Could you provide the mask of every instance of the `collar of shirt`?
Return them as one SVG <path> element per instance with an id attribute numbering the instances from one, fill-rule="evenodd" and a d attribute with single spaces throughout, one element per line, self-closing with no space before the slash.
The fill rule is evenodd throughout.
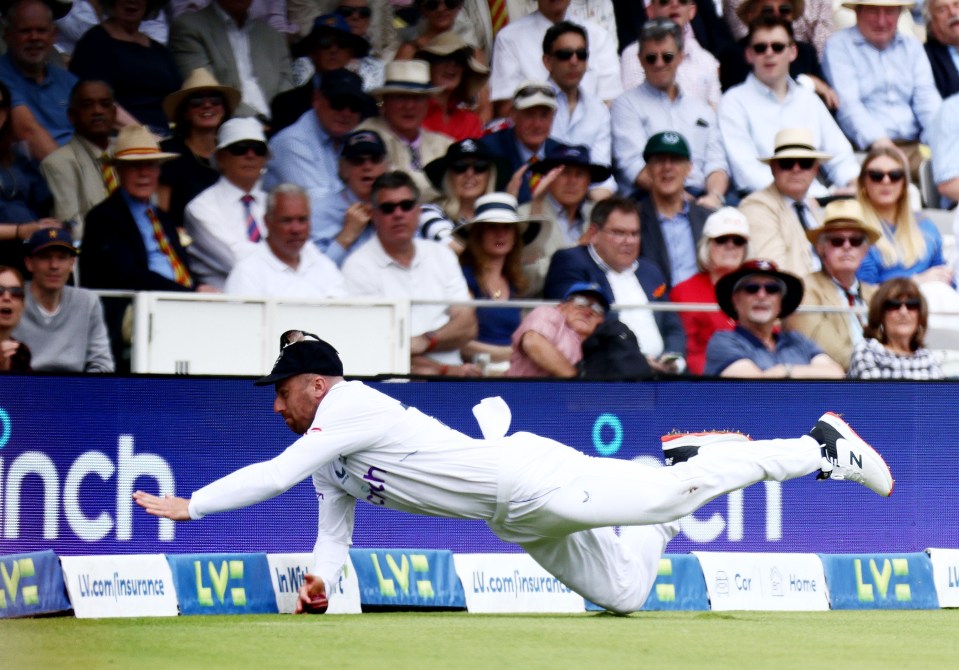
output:
<path id="1" fill-rule="evenodd" d="M 766 345 L 750 331 L 737 322 L 734 330 L 757 348 L 767 350 Z M 778 349 L 781 337 L 778 327 L 773 329 L 772 337 L 776 345 L 776 349 Z"/>
<path id="2" fill-rule="evenodd" d="M 249 192 L 243 190 L 228 180 L 225 176 L 221 176 L 218 183 L 219 187 L 224 191 L 223 196 L 231 201 L 235 200 L 238 202 L 246 195 L 253 197 L 253 203 L 265 206 L 265 203 L 256 195 L 261 189 L 261 182 L 257 181 Z"/>
<path id="3" fill-rule="evenodd" d="M 221 8 L 215 0 L 212 2 L 215 14 L 223 21 L 227 30 L 233 30 L 241 32 L 248 32 L 251 22 L 251 18 L 248 13 L 245 21 L 242 27 L 237 24 L 235 20 Z"/>
<path id="4" fill-rule="evenodd" d="M 314 137 L 320 146 L 329 146 L 335 148 L 335 144 L 334 139 L 331 135 L 320 122 L 319 118 L 315 113 L 311 113 L 309 117 L 315 133 Z M 339 151 L 335 151 L 337 160 L 339 156 Z"/>
<path id="5" fill-rule="evenodd" d="M 881 53 L 889 49 L 896 48 L 904 43 L 904 39 L 901 32 L 897 30 L 891 42 L 883 49 L 879 49 L 869 42 L 863 35 L 857 26 L 850 27 L 853 44 L 858 47 L 867 47 L 872 49 L 877 52 Z"/>
<path id="6" fill-rule="evenodd" d="M 839 294 L 845 301 L 847 293 L 852 293 L 855 297 L 857 304 L 865 304 L 861 294 L 861 284 L 857 278 L 854 278 L 853 284 L 848 289 L 844 287 L 831 275 L 827 274 L 839 293 Z M 822 272 L 826 272 L 824 268 Z"/>
<path id="7" fill-rule="evenodd" d="M 660 223 L 662 223 L 679 220 L 688 221 L 689 207 L 689 202 L 684 199 L 681 210 L 672 216 L 667 216 L 656 210 L 656 216 Z"/>
<path id="8" fill-rule="evenodd" d="M 793 95 L 798 85 L 791 77 L 787 77 L 787 94 L 781 102 L 772 89 L 767 86 L 756 77 L 754 73 L 750 72 L 746 80 L 745 85 L 749 86 L 753 89 L 755 93 L 779 104 L 785 104 Z"/>
<path id="9" fill-rule="evenodd" d="M 617 275 L 628 274 L 634 274 L 638 266 L 638 260 L 634 260 L 628 268 L 621 272 L 615 270 L 602 259 L 596 251 L 593 244 L 589 244 L 587 247 L 588 252 L 593 261 L 602 269 L 604 273 Z"/>
<path id="10" fill-rule="evenodd" d="M 683 93 L 678 83 L 675 84 L 677 93 L 675 100 L 669 98 L 668 93 L 650 84 L 648 80 L 646 80 L 638 87 L 649 96 L 670 105 L 679 105 L 683 99 Z"/>
<path id="11" fill-rule="evenodd" d="M 370 246 L 370 250 L 374 261 L 378 267 L 385 268 L 393 266 L 402 270 L 408 271 L 417 266 L 420 262 L 421 254 L 415 252 L 410 267 L 404 266 L 398 262 L 387 253 L 378 236 L 374 235 L 364 246 Z M 413 241 L 414 249 L 418 250 L 419 245 L 422 241 L 414 238 Z"/>
<path id="12" fill-rule="evenodd" d="M 514 130 L 515 143 L 520 156 L 524 163 L 529 162 L 534 155 L 541 160 L 545 158 L 545 142 L 534 152 L 529 149 L 519 140 L 518 136 L 516 136 Z M 527 172 L 527 178 L 530 176 Z"/>

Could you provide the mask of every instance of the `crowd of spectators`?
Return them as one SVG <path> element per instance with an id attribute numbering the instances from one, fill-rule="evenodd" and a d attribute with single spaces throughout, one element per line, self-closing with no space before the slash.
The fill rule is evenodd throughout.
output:
<path id="1" fill-rule="evenodd" d="M 128 300 L 97 297 L 84 289 L 199 291 L 232 295 L 347 299 L 360 296 L 413 299 L 409 347 L 414 374 L 572 377 L 583 372 L 583 341 L 620 332 L 649 373 L 723 376 L 937 378 L 944 374 L 924 344 L 931 314 L 959 312 L 959 293 L 940 227 L 917 209 L 919 176 L 933 175 L 939 195 L 925 206 L 947 211 L 959 197 L 959 1 L 924 0 L 921 17 L 900 0 L 677 0 L 509 0 L 506 25 L 494 24 L 486 0 L 3 0 L 0 84 L 0 368 L 105 372 L 126 369 L 130 334 Z M 515 306 L 466 307 L 470 300 L 501 302 L 526 298 L 559 301 L 559 306 L 526 312 Z M 669 303 L 717 304 L 718 310 L 675 311 Z"/>

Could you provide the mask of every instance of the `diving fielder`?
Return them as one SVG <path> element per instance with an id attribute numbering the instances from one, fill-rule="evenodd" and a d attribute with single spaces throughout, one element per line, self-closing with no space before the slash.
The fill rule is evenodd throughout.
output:
<path id="1" fill-rule="evenodd" d="M 881 456 L 834 413 L 823 414 L 809 434 L 799 438 L 755 441 L 734 433 L 708 433 L 668 436 L 662 441 L 669 468 L 654 468 L 621 459 L 591 457 L 558 442 L 526 432 L 505 436 L 509 421 L 506 411 L 485 418 L 477 411 L 485 439 L 473 439 L 408 406 L 357 381 L 344 381 L 341 360 L 333 347 L 315 336 L 291 330 L 282 337 L 282 348 L 271 374 L 254 382 L 258 385 L 275 385 L 274 409 L 300 438 L 273 459 L 242 468 L 194 492 L 190 499 L 137 492 L 132 497 L 150 514 L 183 522 L 268 500 L 311 475 L 320 505 L 313 569 L 300 589 L 296 612 L 323 612 L 326 607 L 325 585 L 335 583 L 349 553 L 356 500 L 417 514 L 484 520 L 500 539 L 519 544 L 542 566 L 575 592 L 617 614 L 640 610 L 655 580 L 659 559 L 678 530 L 677 521 L 717 497 L 764 480 L 782 481 L 818 472 L 820 478 L 853 480 L 886 497 L 892 493 L 893 478 Z M 635 526 L 620 537 L 612 526 Z"/>

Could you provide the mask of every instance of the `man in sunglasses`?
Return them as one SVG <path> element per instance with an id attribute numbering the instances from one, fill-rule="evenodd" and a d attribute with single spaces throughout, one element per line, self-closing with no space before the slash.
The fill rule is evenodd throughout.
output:
<path id="1" fill-rule="evenodd" d="M 418 237 L 420 192 L 411 176 L 400 170 L 381 175 L 372 185 L 372 217 L 376 235 L 346 259 L 342 269 L 349 295 L 417 301 L 438 301 L 439 304 L 412 304 L 411 309 L 410 339 L 411 371 L 415 374 L 466 376 L 480 376 L 480 368 L 471 364 L 463 364 L 459 349 L 476 337 L 477 323 L 474 308 L 450 304 L 470 301 L 470 294 L 455 254 L 447 245 Z"/>
<path id="2" fill-rule="evenodd" d="M 753 70 L 743 83 L 732 88 L 724 94 L 719 110 L 719 122 L 734 184 L 742 196 L 764 188 L 772 181 L 771 169 L 760 159 L 773 153 L 776 134 L 782 128 L 807 128 L 812 134 L 814 149 L 831 156 L 822 166 L 828 185 L 840 189 L 852 189 L 859 172 L 859 166 L 850 143 L 819 96 L 790 77 L 789 68 L 796 55 L 791 23 L 781 17 L 760 15 L 750 26 L 746 56 Z M 814 197 L 824 197 L 830 194 L 829 186 L 817 180 L 812 183 L 810 194 Z"/>
<path id="3" fill-rule="evenodd" d="M 827 306 L 866 309 L 877 287 L 858 281 L 856 274 L 869 248 L 880 236 L 879 231 L 865 223 L 860 204 L 854 198 L 832 201 L 825 209 L 823 225 L 805 233 L 814 245 L 822 263 L 822 269 L 804 277 L 805 289 L 802 306 Z M 832 312 L 804 312 L 793 315 L 787 322 L 788 328 L 802 333 L 820 345 L 826 353 L 847 370 L 853 348 L 863 337 L 863 328 L 866 322 L 865 314 Z"/>
<path id="4" fill-rule="evenodd" d="M 705 375 L 740 378 L 844 378 L 844 370 L 816 344 L 798 332 L 781 330 L 776 324 L 797 310 L 803 296 L 803 284 L 799 277 L 779 270 L 775 264 L 766 260 L 758 259 L 745 262 L 739 269 L 719 279 L 716 285 L 717 302 L 724 313 L 737 322 L 733 331 L 717 331 L 710 340 L 706 354 Z"/>

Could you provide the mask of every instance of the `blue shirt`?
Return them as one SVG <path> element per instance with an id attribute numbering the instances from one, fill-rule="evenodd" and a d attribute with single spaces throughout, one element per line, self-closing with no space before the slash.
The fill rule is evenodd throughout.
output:
<path id="1" fill-rule="evenodd" d="M 921 233 L 926 243 L 926 254 L 911 266 L 905 266 L 900 260 L 891 265 L 886 265 L 883 261 L 881 254 L 875 245 L 871 246 L 857 272 L 857 278 L 863 282 L 875 284 L 879 284 L 891 278 L 900 277 L 909 277 L 922 272 L 932 267 L 945 264 L 943 253 L 943 241 L 936 225 L 928 219 L 917 222 Z M 890 228 L 883 223 L 883 235 L 890 241 L 892 232 Z"/>
<path id="2" fill-rule="evenodd" d="M 23 105 L 27 106 L 40 125 L 44 127 L 58 144 L 62 146 L 73 137 L 73 127 L 67 117 L 67 110 L 70 94 L 78 79 L 65 69 L 54 65 L 47 65 L 43 82 L 38 83 L 33 79 L 24 75 L 14 64 L 8 53 L 0 56 L 0 80 L 6 84 L 11 92 L 11 108 Z"/>
<path id="3" fill-rule="evenodd" d="M 959 116 L 959 94 L 955 94 L 946 99 L 935 116 L 932 125 L 929 130 L 929 144 L 935 159 L 932 163 L 934 181 L 939 184 L 959 177 L 959 134 L 956 127 L 956 120 Z"/>
<path id="4" fill-rule="evenodd" d="M 353 204 L 360 201 L 348 187 L 344 187 L 337 192 L 315 198 L 310 195 L 311 219 L 311 239 L 317 248 L 340 267 L 348 256 L 376 234 L 371 221 L 349 249 L 344 249 L 335 239 L 343 228 L 346 210 Z"/>
<path id="5" fill-rule="evenodd" d="M 668 252 L 668 259 L 670 266 L 670 274 L 673 287 L 699 272 L 696 260 L 697 254 L 692 232 L 692 227 L 688 217 L 689 211 L 689 202 L 684 202 L 682 210 L 672 217 L 666 217 L 657 211 L 657 216 Z"/>
<path id="6" fill-rule="evenodd" d="M 147 215 L 147 210 L 153 206 L 131 197 L 125 190 L 120 189 L 123 198 L 127 205 L 141 235 L 146 249 L 149 270 L 169 280 L 175 280 L 173 268 L 167 255 L 161 251 L 154 235 L 153 227 Z"/>
<path id="7" fill-rule="evenodd" d="M 791 365 L 809 365 L 814 357 L 823 353 L 822 349 L 807 337 L 795 331 L 783 331 L 775 335 L 776 345 L 775 351 L 769 351 L 763 343 L 750 332 L 738 325 L 731 331 L 717 331 L 710 340 L 707 347 L 704 376 L 717 376 L 729 366 L 739 360 L 748 359 L 755 363 L 762 371 L 780 364 Z"/>
<path id="8" fill-rule="evenodd" d="M 295 123 L 281 131 L 270 140 L 269 145 L 272 157 L 267 165 L 262 187 L 268 192 L 281 183 L 297 184 L 308 191 L 312 208 L 324 197 L 345 187 L 338 175 L 339 145 L 321 125 L 315 112 L 311 107 Z"/>
<path id="9" fill-rule="evenodd" d="M 520 325 L 521 319 L 521 309 L 513 307 L 483 307 L 475 309 L 478 323 L 478 334 L 476 340 L 480 343 L 503 346 L 510 346 L 512 335 Z M 492 298 L 479 286 L 473 267 L 463 266 L 462 271 L 470 292 L 476 299 L 488 299 Z M 514 299 L 515 291 L 511 285 L 509 298 Z"/>
<path id="10" fill-rule="evenodd" d="M 836 32 L 827 40 L 822 64 L 825 75 L 840 99 L 837 119 L 844 132 L 861 148 L 865 149 L 878 139 L 885 137 L 895 140 L 916 141 L 930 127 L 941 102 L 941 97 L 936 87 L 930 63 L 922 44 L 916 39 L 898 32 L 886 49 L 879 50 L 868 42 L 856 26 Z"/>

